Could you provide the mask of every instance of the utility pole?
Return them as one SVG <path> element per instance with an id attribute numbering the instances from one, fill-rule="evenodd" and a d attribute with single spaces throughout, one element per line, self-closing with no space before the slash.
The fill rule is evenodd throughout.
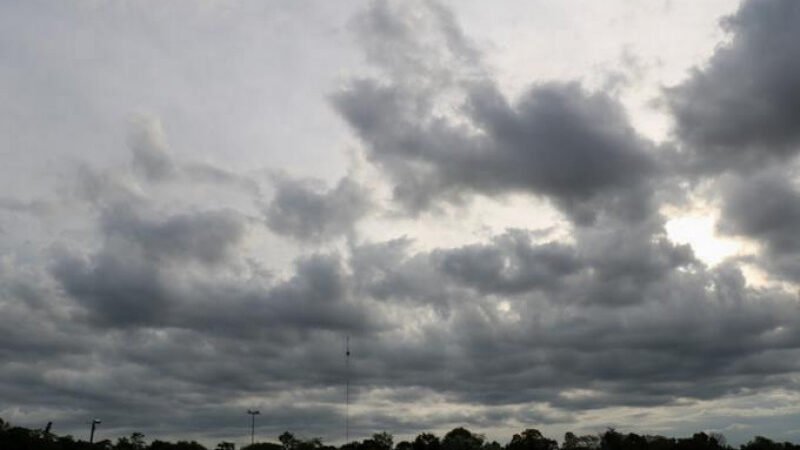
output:
<path id="1" fill-rule="evenodd" d="M 90 439 L 89 443 L 92 444 L 93 442 L 96 426 L 102 422 L 100 420 L 95 418 L 96 419 L 92 419 L 91 424 Z"/>
<path id="2" fill-rule="evenodd" d="M 247 409 L 247 414 L 251 415 L 251 445 L 254 445 L 254 434 L 255 420 L 255 416 L 260 414 L 260 410 L 251 410 Z"/>

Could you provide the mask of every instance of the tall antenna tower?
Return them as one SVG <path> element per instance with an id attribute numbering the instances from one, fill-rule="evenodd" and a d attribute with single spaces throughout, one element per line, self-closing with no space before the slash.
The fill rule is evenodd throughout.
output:
<path id="1" fill-rule="evenodd" d="M 345 374 L 346 382 L 346 426 L 345 433 L 346 431 L 345 444 L 349 444 L 349 389 L 350 385 L 349 374 L 349 361 L 350 357 L 349 338 L 349 334 L 346 338 L 345 359 L 346 370 Z"/>

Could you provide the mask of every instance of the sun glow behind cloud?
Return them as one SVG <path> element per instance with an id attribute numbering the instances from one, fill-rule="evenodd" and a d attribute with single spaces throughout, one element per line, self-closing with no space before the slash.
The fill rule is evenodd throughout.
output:
<path id="1" fill-rule="evenodd" d="M 718 264 L 727 258 L 741 254 L 747 245 L 741 241 L 720 236 L 715 231 L 716 218 L 713 213 L 703 214 L 694 214 L 678 216 L 668 221 L 665 226 L 668 236 L 673 242 L 681 244 L 689 244 L 698 258 L 707 264 L 713 266 Z"/>

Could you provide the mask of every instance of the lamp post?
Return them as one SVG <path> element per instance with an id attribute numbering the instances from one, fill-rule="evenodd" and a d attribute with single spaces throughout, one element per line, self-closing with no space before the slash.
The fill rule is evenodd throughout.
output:
<path id="1" fill-rule="evenodd" d="M 251 415 L 251 445 L 254 445 L 254 434 L 255 420 L 255 416 L 260 414 L 260 411 L 256 410 L 251 410 L 247 409 L 247 414 Z"/>
<path id="2" fill-rule="evenodd" d="M 102 422 L 98 419 L 96 418 L 91 420 L 90 442 L 91 445 L 93 442 L 96 426 Z"/>

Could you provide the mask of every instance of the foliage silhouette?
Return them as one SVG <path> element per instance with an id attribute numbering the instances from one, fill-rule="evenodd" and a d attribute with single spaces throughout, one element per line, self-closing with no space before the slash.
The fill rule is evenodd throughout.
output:
<path id="1" fill-rule="evenodd" d="M 545 437 L 540 431 L 530 428 L 512 436 L 511 440 L 505 445 L 495 442 L 487 442 L 484 436 L 460 427 L 447 432 L 441 439 L 431 432 L 420 433 L 413 441 L 403 441 L 394 446 L 393 436 L 386 432 L 376 433 L 362 441 L 353 441 L 337 447 L 325 445 L 320 438 L 300 439 L 288 431 L 280 435 L 277 442 L 261 442 L 245 446 L 240 450 L 734 450 L 720 434 L 697 433 L 687 438 L 669 438 L 661 436 L 626 434 L 610 429 L 601 434 L 578 436 L 570 432 L 566 433 L 560 447 L 555 440 Z M 0 419 L 0 449 L 5 450 L 209 450 L 195 441 L 179 441 L 175 443 L 155 440 L 148 444 L 143 433 L 134 433 L 127 437 L 119 437 L 115 443 L 105 440 L 92 444 L 69 436 L 58 436 L 46 430 L 34 430 L 12 425 Z M 752 441 L 740 446 L 738 450 L 800 450 L 800 446 L 787 442 L 779 443 L 762 436 L 756 436 Z M 215 450 L 236 450 L 236 445 L 231 442 L 220 442 Z"/>

